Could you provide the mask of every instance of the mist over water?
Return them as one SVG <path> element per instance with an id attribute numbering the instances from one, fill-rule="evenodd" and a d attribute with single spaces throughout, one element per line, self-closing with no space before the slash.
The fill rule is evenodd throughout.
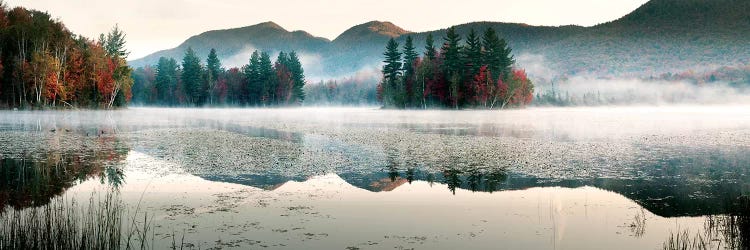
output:
<path id="1" fill-rule="evenodd" d="M 220 109 L 131 108 L 113 111 L 0 111 L 0 171 L 28 173 L 24 182 L 0 180 L 1 194 L 0 204 L 10 211 L 48 202 L 59 194 L 84 200 L 91 194 L 115 186 L 128 208 L 142 207 L 153 219 L 155 235 L 168 235 L 154 245 L 168 247 L 175 231 L 193 245 L 220 247 L 230 243 L 241 247 L 266 246 L 283 249 L 323 249 L 372 246 L 442 249 L 495 247 L 499 238 L 521 248 L 548 248 L 583 249 L 618 242 L 615 249 L 656 248 L 681 229 L 704 233 L 704 221 L 738 211 L 737 200 L 746 195 L 750 162 L 750 105 L 656 106 L 533 108 L 500 111 L 478 110 L 382 110 L 378 108 L 328 108 Z M 31 170 L 51 167 L 65 170 L 61 176 Z M 38 186 L 56 187 L 41 193 L 29 192 Z M 75 183 L 59 183 L 74 177 Z"/>
<path id="2" fill-rule="evenodd" d="M 650 79 L 670 72 L 644 72 L 640 74 L 630 74 L 633 76 L 619 76 L 614 73 L 582 73 L 572 74 L 549 68 L 544 56 L 531 54 L 521 54 L 516 59 L 519 66 L 525 69 L 535 84 L 535 94 L 554 98 L 563 101 L 567 105 L 587 106 L 620 105 L 694 105 L 746 105 L 750 103 L 750 88 L 743 86 L 720 81 L 701 83 L 695 83 L 684 80 L 674 80 Z M 544 103 L 541 105 L 556 105 L 553 103 Z M 544 98 L 535 101 L 545 102 Z"/>

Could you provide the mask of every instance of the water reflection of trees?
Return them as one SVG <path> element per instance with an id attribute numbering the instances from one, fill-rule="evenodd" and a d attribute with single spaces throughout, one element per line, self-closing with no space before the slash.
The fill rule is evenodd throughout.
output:
<path id="1" fill-rule="evenodd" d="M 349 182 L 353 185 L 365 188 L 374 188 L 379 189 L 373 191 L 383 191 L 378 188 L 388 186 L 382 183 L 382 181 L 387 181 L 400 184 L 401 181 L 406 180 L 404 183 L 410 184 L 414 181 L 423 181 L 427 182 L 431 185 L 436 182 L 446 185 L 451 193 L 455 194 L 457 189 L 465 189 L 474 192 L 495 192 L 503 189 L 502 185 L 507 179 L 507 172 L 503 169 L 497 169 L 489 170 L 477 169 L 461 170 L 457 168 L 445 168 L 441 173 L 423 172 L 418 168 L 412 167 L 401 169 L 394 165 L 388 165 L 385 173 L 381 173 L 383 177 L 378 177 L 379 173 L 370 173 L 371 177 L 361 176 L 354 177 L 352 173 L 341 175 Z M 364 185 L 359 183 L 359 179 L 366 180 L 370 180 L 370 184 Z"/>
<path id="2" fill-rule="evenodd" d="M 504 168 L 486 168 L 476 163 L 467 167 L 467 163 L 455 158 L 450 161 L 447 167 L 443 167 L 440 175 L 443 179 L 435 179 L 435 173 L 430 172 L 424 173 L 419 170 L 424 168 L 413 162 L 406 160 L 402 160 L 397 157 L 398 152 L 395 148 L 389 147 L 386 150 L 386 169 L 388 180 L 393 183 L 398 182 L 403 176 L 409 184 L 416 180 L 427 181 L 431 185 L 436 181 L 447 185 L 449 191 L 455 195 L 457 189 L 466 189 L 475 192 L 479 191 L 492 192 L 500 190 L 500 184 L 507 180 L 507 174 Z M 385 185 L 379 183 L 371 183 L 369 187 L 380 187 Z M 407 149 L 407 153 L 411 153 L 411 150 Z M 349 182 L 356 186 L 356 183 Z"/>
<path id="3" fill-rule="evenodd" d="M 126 146 L 115 139 L 111 141 L 98 141 L 103 145 L 98 145 L 96 149 L 82 151 L 48 152 L 40 155 L 17 158 L 0 158 L 0 211 L 3 211 L 5 207 L 10 206 L 17 209 L 28 207 L 34 207 L 48 204 L 53 197 L 63 194 L 65 190 L 81 182 L 94 178 L 98 178 L 100 182 L 109 184 L 118 188 L 124 181 L 124 173 L 117 164 L 125 159 L 128 151 Z"/>
<path id="4" fill-rule="evenodd" d="M 455 195 L 457 187 L 469 190 L 473 192 L 488 192 L 490 193 L 501 190 L 500 184 L 507 180 L 507 172 L 503 169 L 484 170 L 476 169 L 472 169 L 463 171 L 453 168 L 447 168 L 443 173 L 443 180 L 444 184 L 447 184 L 449 190 Z"/>

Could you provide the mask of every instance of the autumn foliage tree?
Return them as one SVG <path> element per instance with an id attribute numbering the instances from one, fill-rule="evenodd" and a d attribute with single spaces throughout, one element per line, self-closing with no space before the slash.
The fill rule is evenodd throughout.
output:
<path id="1" fill-rule="evenodd" d="M 130 97 L 131 79 L 131 70 L 126 61 L 128 53 L 125 49 L 125 34 L 117 27 L 96 41 L 72 34 L 62 23 L 45 12 L 17 7 L 10 9 L 0 0 L 0 60 L 3 64 L 0 68 L 0 107 L 43 108 L 66 107 L 112 108 L 126 105 Z"/>

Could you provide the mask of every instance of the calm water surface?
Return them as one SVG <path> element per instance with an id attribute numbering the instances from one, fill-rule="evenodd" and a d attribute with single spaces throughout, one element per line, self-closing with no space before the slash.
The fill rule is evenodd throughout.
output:
<path id="1" fill-rule="evenodd" d="M 0 209 L 7 211 L 28 209 L 64 199 L 87 200 L 114 189 L 132 210 L 138 209 L 151 215 L 156 248 L 171 246 L 172 236 L 185 237 L 185 248 L 315 249 L 659 249 L 677 235 L 706 238 L 715 250 L 748 247 L 750 228 L 748 197 L 750 188 L 750 106 L 723 106 L 719 107 L 659 107 L 536 109 L 498 112 L 482 111 L 387 111 L 372 109 L 134 109 L 111 111 L 0 112 Z"/>

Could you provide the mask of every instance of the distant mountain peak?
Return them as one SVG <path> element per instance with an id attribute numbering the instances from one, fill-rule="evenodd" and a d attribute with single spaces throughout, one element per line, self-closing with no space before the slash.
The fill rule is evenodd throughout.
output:
<path id="1" fill-rule="evenodd" d="M 354 26 L 347 30 L 337 37 L 334 41 L 347 41 L 371 39 L 384 38 L 395 38 L 405 34 L 409 34 L 410 32 L 388 21 L 371 21 L 369 22 Z"/>
<path id="2" fill-rule="evenodd" d="M 391 37 L 398 37 L 405 34 L 411 33 L 410 32 L 390 22 L 386 21 L 373 21 L 360 25 L 365 27 L 371 31 L 380 34 Z"/>
<path id="3" fill-rule="evenodd" d="M 283 27 L 272 21 L 266 21 L 268 22 L 263 22 L 252 26 L 259 27 L 268 28 L 282 30 L 287 31 L 287 30 L 283 28 Z"/>

